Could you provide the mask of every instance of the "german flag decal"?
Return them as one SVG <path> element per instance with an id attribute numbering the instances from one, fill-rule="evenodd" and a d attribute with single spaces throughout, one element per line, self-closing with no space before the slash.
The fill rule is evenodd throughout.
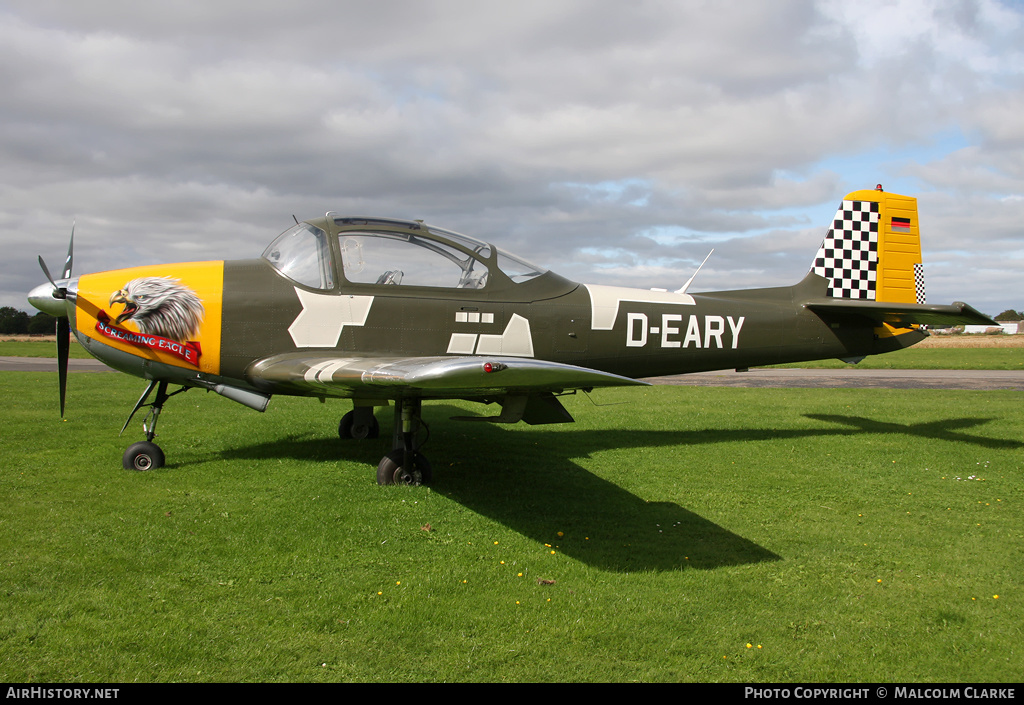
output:
<path id="1" fill-rule="evenodd" d="M 895 232 L 910 233 L 910 226 L 911 222 L 909 218 L 897 217 L 891 217 L 891 223 L 890 227 L 891 231 Z"/>

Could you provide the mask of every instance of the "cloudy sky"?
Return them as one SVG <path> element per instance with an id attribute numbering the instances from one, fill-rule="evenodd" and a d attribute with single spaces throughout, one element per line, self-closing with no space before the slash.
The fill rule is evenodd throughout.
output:
<path id="1" fill-rule="evenodd" d="M 416 219 L 486 239 L 577 280 L 596 283 L 679 288 L 712 247 L 716 249 L 691 291 L 792 284 L 805 274 L 842 195 L 876 185 L 919 198 L 929 303 L 964 300 L 990 314 L 1024 304 L 1024 4 L 999 0 L 811 1 L 443 0 L 328 0 L 175 2 L 0 0 L 0 304 L 28 310 L 24 293 L 43 280 L 35 256 L 59 270 L 73 221 L 76 225 L 76 273 L 163 262 L 254 257 L 293 221 L 333 211 Z"/>

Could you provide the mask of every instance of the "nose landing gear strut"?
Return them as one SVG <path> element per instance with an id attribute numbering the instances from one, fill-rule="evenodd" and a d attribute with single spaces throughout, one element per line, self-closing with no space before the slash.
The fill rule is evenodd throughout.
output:
<path id="1" fill-rule="evenodd" d="M 152 380 L 136 404 L 121 430 L 122 434 L 138 410 L 147 404 L 145 402 L 155 387 L 156 395 L 154 401 L 147 406 L 152 407 L 143 422 L 146 440 L 134 443 L 126 449 L 122 460 L 125 470 L 145 471 L 162 467 L 165 463 L 165 456 L 161 448 L 152 442 L 156 435 L 155 429 L 164 404 L 168 398 L 188 390 L 186 386 L 174 392 L 167 393 L 168 382 Z"/>

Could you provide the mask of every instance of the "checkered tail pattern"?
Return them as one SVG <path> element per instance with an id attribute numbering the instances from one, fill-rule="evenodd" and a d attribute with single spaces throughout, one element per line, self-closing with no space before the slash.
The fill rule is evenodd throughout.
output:
<path id="1" fill-rule="evenodd" d="M 914 272 L 916 295 L 916 300 L 918 304 L 926 304 L 926 299 L 923 264 L 921 263 L 914 263 Z"/>
<path id="2" fill-rule="evenodd" d="M 876 296 L 878 254 L 879 206 L 877 202 L 844 200 L 837 211 L 832 228 L 828 232 L 816 256 L 812 272 L 827 279 L 827 296 L 839 298 L 875 300 Z"/>

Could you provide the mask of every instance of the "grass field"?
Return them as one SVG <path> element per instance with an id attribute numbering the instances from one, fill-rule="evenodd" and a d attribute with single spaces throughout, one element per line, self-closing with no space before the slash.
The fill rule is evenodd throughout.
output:
<path id="1" fill-rule="evenodd" d="M 611 681 L 1019 682 L 1024 669 L 1024 486 L 1024 423 L 1019 392 L 752 389 L 659 387 L 601 392 L 565 400 L 578 424 L 544 427 L 471 424 L 447 420 L 463 410 L 447 404 L 426 404 L 435 481 L 431 488 L 377 487 L 373 470 L 386 442 L 341 442 L 334 433 L 345 403 L 277 397 L 263 416 L 196 389 L 169 401 L 159 427 L 169 466 L 146 474 L 121 470 L 120 452 L 141 435 L 138 420 L 121 440 L 116 434 L 143 384 L 124 375 L 71 375 L 67 422 L 56 419 L 54 373 L 0 373 L 0 480 L 4 500 L 0 523 L 4 608 L 0 613 L 0 679 L 6 682 L 165 681 Z M 382 438 L 389 434 L 391 416 L 381 412 Z"/>
<path id="2" fill-rule="evenodd" d="M 10 340 L 0 340 L 0 356 L 31 357 L 56 357 L 56 347 L 55 340 L 26 339 L 22 336 L 18 339 Z M 72 358 L 86 359 L 91 357 L 80 344 L 73 340 L 69 350 Z"/>

